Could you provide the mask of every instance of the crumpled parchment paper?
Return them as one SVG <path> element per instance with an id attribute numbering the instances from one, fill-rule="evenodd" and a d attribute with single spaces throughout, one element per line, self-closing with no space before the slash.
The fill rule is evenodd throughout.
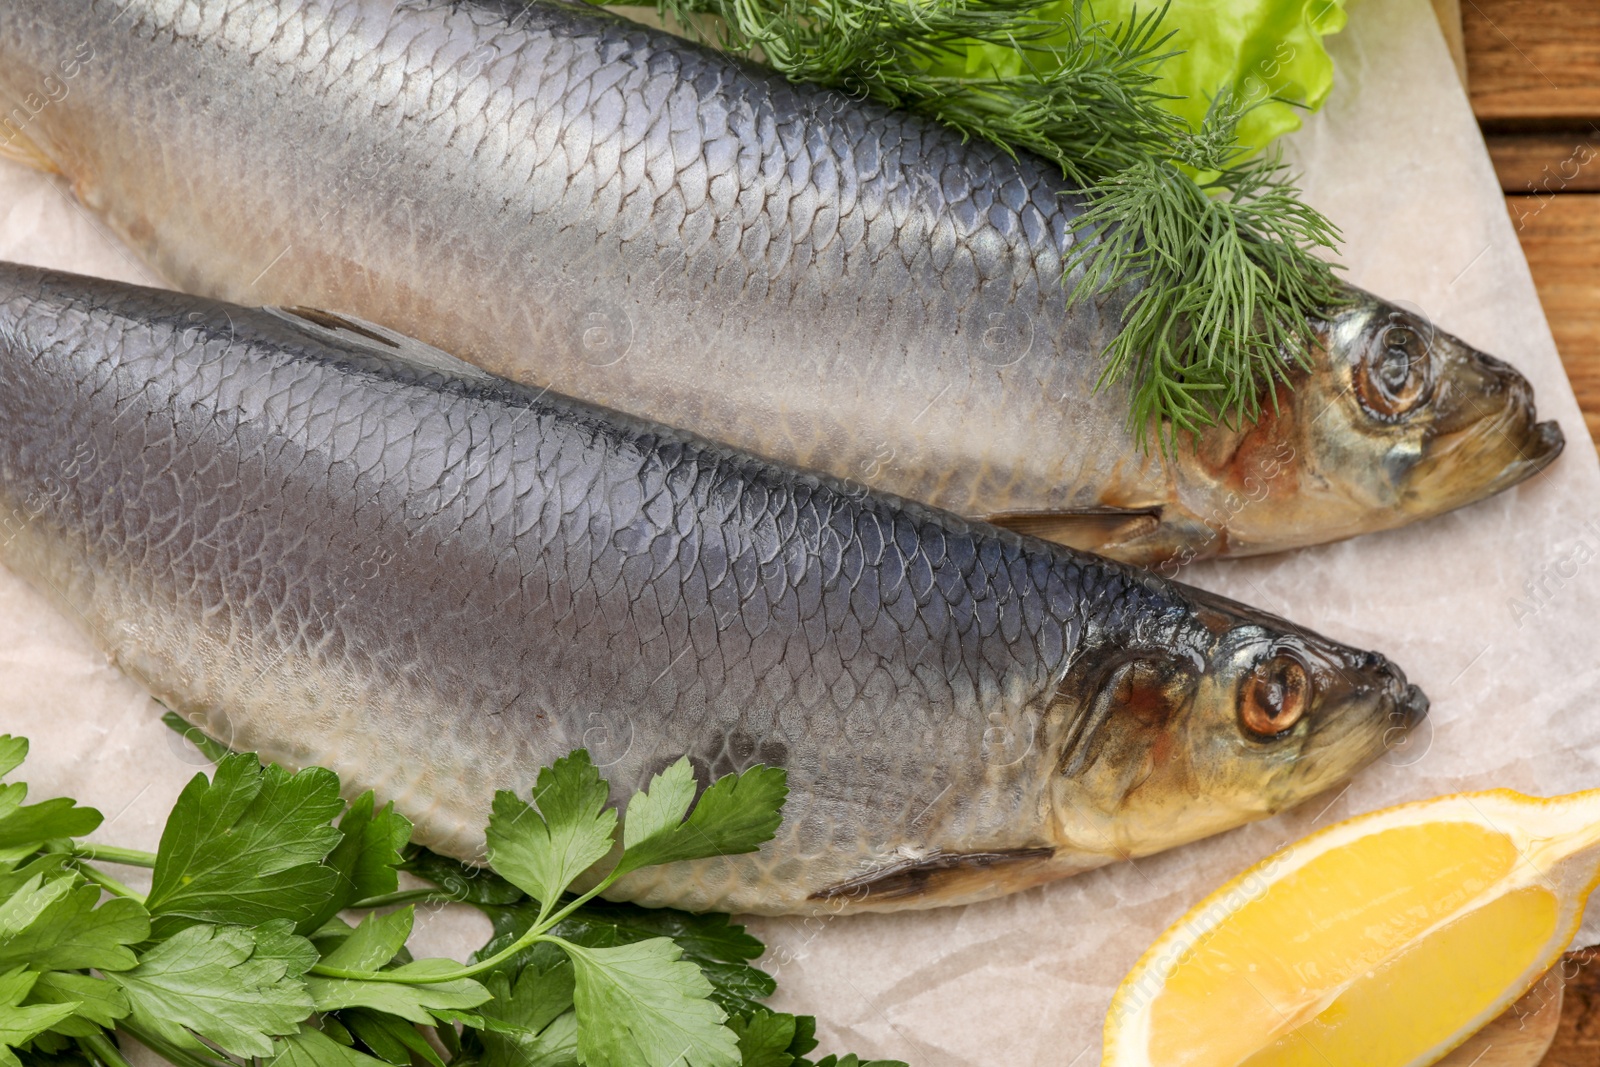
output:
<path id="1" fill-rule="evenodd" d="M 1330 822 L 1390 804 L 1465 789 L 1505 786 L 1546 795 L 1600 784 L 1600 468 L 1562 369 L 1484 147 L 1427 0 L 1356 4 L 1347 32 L 1330 40 L 1339 78 L 1333 96 L 1290 145 L 1310 200 L 1343 227 L 1350 280 L 1418 309 L 1440 326 L 1517 365 L 1536 386 L 1541 416 L 1557 418 L 1568 436 L 1568 454 L 1534 481 L 1482 504 L 1408 529 L 1269 559 L 1191 566 L 1183 578 L 1301 621 L 1345 642 L 1386 651 L 1433 697 L 1432 717 L 1411 742 L 1362 773 L 1344 790 L 1274 819 L 1183 848 L 977 906 L 900 915 L 755 921 L 781 986 L 775 1007 L 819 1015 L 824 1049 L 901 1058 L 918 1065 L 1090 1065 L 1098 1062 L 1102 1021 L 1115 985 L 1157 935 L 1216 885 L 1280 846 Z M 34 750 L 25 771 L 35 798 L 71 794 L 107 813 L 100 839 L 152 849 L 176 792 L 206 761 L 159 724 L 160 708 L 108 664 L 76 627 L 19 580 L 0 570 L 0 730 L 31 736 Z M 54 183 L 14 166 L 0 164 L 0 257 L 149 283 L 157 281 Z M 485 939 L 488 925 L 463 908 L 419 916 L 419 947 L 461 958 Z M 1600 939 L 1600 910 L 1579 938 Z"/>

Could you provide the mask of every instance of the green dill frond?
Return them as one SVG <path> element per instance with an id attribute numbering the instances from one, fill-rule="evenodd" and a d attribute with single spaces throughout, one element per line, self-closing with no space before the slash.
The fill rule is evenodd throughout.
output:
<path id="1" fill-rule="evenodd" d="M 1287 382 L 1294 363 L 1307 363 L 1312 318 L 1343 299 L 1332 266 L 1312 251 L 1335 246 L 1339 235 L 1332 223 L 1302 201 L 1277 152 L 1246 159 L 1233 136 L 1244 110 L 1224 96 L 1213 103 L 1203 127 L 1163 156 L 1153 156 L 1088 189 L 1091 204 L 1079 222 L 1078 242 L 1068 260 L 1068 275 L 1081 270 L 1069 293 L 1069 301 L 1125 286 L 1133 290 L 1121 328 L 1109 346 L 1100 386 L 1127 378 L 1131 384 L 1130 426 L 1151 428 L 1170 451 L 1180 433 L 1193 434 L 1214 423 L 1257 419 L 1263 399 L 1276 404 L 1275 383 Z"/>
<path id="2" fill-rule="evenodd" d="M 1170 98 L 1156 89 L 1159 67 L 1170 56 L 1165 4 L 1118 25 L 1095 19 L 1087 0 L 1075 0 L 1066 19 L 1040 16 L 1041 0 L 656 0 L 659 12 L 729 51 L 759 57 L 794 81 L 811 82 L 931 117 L 1010 152 L 1029 151 L 1053 161 L 1089 198 L 1066 270 L 1069 301 L 1125 286 L 1130 294 L 1120 329 L 1108 347 L 1100 388 L 1127 379 L 1133 396 L 1129 426 L 1170 451 L 1178 437 L 1217 423 L 1253 419 L 1312 341 L 1309 318 L 1340 298 L 1332 267 L 1313 252 L 1334 247 L 1339 234 L 1330 221 L 1304 203 L 1279 155 L 1249 157 L 1237 138 L 1238 121 L 1249 111 L 1225 92 L 1213 101 L 1199 131 L 1162 105 Z M 1006 61 L 974 70 L 975 45 L 999 46 Z"/>
<path id="3" fill-rule="evenodd" d="M 1165 7 L 1120 26 L 1088 17 L 1085 0 L 1077 0 L 1069 20 L 1039 17 L 1039 0 L 658 0 L 659 14 L 709 36 L 724 50 L 757 56 L 793 80 L 818 84 L 897 108 L 926 114 L 1011 152 L 1029 150 L 1057 162 L 1069 178 L 1082 185 L 1130 165 L 1186 131 L 1185 123 L 1160 105 L 1167 97 L 1154 89 L 1157 67 L 1172 54 L 1160 26 Z M 968 70 L 967 52 L 973 43 L 1001 46 L 1015 61 L 1016 71 Z M 719 16 L 720 29 L 707 29 L 703 15 Z"/>

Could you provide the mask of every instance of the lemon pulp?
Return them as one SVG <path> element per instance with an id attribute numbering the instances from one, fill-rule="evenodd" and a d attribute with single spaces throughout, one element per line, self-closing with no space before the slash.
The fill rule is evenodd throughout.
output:
<path id="1" fill-rule="evenodd" d="M 1370 1019 L 1351 1010 L 1363 997 L 1385 999 L 1398 1010 L 1404 997 L 1391 981 L 1437 981 L 1429 952 L 1417 952 L 1418 945 L 1446 948 L 1457 937 L 1520 937 L 1524 940 L 1489 943 L 1529 945 L 1536 954 L 1555 926 L 1556 903 L 1548 892 L 1543 906 L 1524 893 L 1510 894 L 1422 937 L 1509 874 L 1518 862 L 1517 849 L 1505 835 L 1475 822 L 1444 822 L 1383 830 L 1316 857 L 1278 880 L 1262 869 L 1257 896 L 1242 904 L 1227 898 L 1216 904 L 1233 915 L 1213 930 L 1197 929 L 1151 1007 L 1150 1062 L 1169 1066 L 1328 1064 L 1317 1049 L 1336 1040 L 1383 1043 L 1388 1010 Z M 1493 952 L 1510 969 L 1460 966 L 1462 980 L 1475 987 L 1479 973 L 1497 994 L 1527 964 Z M 1332 1063 L 1379 1063 L 1354 1052 L 1355 1059 L 1331 1056 Z M 1461 1010 L 1439 1002 L 1430 1006 L 1459 1019 Z M 1428 1003 L 1405 1008 L 1430 1017 Z M 1235 890 L 1249 895 L 1252 880 L 1244 879 Z M 1428 968 L 1430 978 L 1409 974 L 1419 967 Z M 1327 990 L 1346 990 L 1327 1004 Z M 1547 926 L 1535 935 L 1528 929 L 1542 921 Z M 1293 908 L 1278 907 L 1279 899 L 1296 902 Z M 1340 1024 L 1359 1017 L 1359 1027 Z M 1293 860 L 1293 848 L 1279 855 Z M 1400 1020 L 1408 1029 L 1418 1020 Z M 1432 997 L 1448 1000 L 1442 989 Z"/>
<path id="2" fill-rule="evenodd" d="M 1329 1063 L 1384 1067 L 1410 1063 L 1457 1032 L 1461 1020 L 1487 1008 L 1532 964 L 1555 931 L 1559 907 L 1557 897 L 1542 888 L 1530 887 L 1500 896 L 1444 926 L 1383 965 L 1359 978 L 1310 1022 L 1244 1061 L 1244 1067 L 1327 1067 Z"/>

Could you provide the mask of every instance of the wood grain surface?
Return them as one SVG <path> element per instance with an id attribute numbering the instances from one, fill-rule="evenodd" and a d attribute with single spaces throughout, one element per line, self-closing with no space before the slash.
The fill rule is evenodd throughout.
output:
<path id="1" fill-rule="evenodd" d="M 1509 194 L 1546 197 L 1561 193 L 1600 192 L 1600 126 L 1556 131 L 1489 134 L 1486 140 L 1503 191 Z"/>
<path id="2" fill-rule="evenodd" d="M 1600 0 L 1459 0 L 1470 100 L 1483 127 L 1491 155 L 1560 352 L 1592 435 L 1600 430 Z"/>
<path id="3" fill-rule="evenodd" d="M 1467 60 L 1469 90 L 1475 112 L 1490 128 L 1550 128 L 1573 122 L 1600 119 L 1600 4 L 1593 0 L 1460 0 Z"/>
<path id="4" fill-rule="evenodd" d="M 1562 1015 L 1553 1045 L 1541 1063 L 1541 1067 L 1594 1067 L 1600 1063 L 1600 948 L 1590 948 L 1566 954 L 1561 968 L 1566 979 L 1563 995 Z"/>
<path id="5" fill-rule="evenodd" d="M 1600 193 L 1566 193 L 1541 196 L 1507 196 L 1508 207 L 1519 228 L 1519 236 L 1565 366 L 1592 435 L 1600 436 Z"/>
<path id="6" fill-rule="evenodd" d="M 1560 353 L 1592 435 L 1600 436 L 1600 0 L 1459 0 L 1469 91 Z M 1569 953 L 1561 967 L 1566 980 L 1559 1028 L 1541 1067 L 1597 1067 L 1600 1063 L 1600 946 Z"/>

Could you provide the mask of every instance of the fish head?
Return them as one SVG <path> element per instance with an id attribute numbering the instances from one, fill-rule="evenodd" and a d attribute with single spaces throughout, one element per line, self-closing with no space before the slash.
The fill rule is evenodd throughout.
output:
<path id="1" fill-rule="evenodd" d="M 1205 430 L 1192 448 L 1178 450 L 1179 495 L 1187 512 L 1217 533 L 1218 554 L 1245 555 L 1280 550 L 1396 527 L 1469 504 L 1516 485 L 1549 465 L 1561 453 L 1565 439 L 1555 422 L 1537 420 L 1532 386 L 1516 369 L 1432 325 L 1423 316 L 1351 288 L 1347 299 L 1314 323 L 1308 365 L 1295 369 L 1266 401 L 1256 422 Z"/>
<path id="2" fill-rule="evenodd" d="M 1183 633 L 1123 649 L 1102 666 L 1063 687 L 1085 693 L 1064 731 L 1051 794 L 1061 849 L 1123 858 L 1151 853 L 1271 815 L 1335 786 L 1386 751 L 1399 746 L 1428 710 L 1428 698 L 1383 656 L 1339 644 L 1277 618 L 1196 590 L 1197 606 Z"/>

